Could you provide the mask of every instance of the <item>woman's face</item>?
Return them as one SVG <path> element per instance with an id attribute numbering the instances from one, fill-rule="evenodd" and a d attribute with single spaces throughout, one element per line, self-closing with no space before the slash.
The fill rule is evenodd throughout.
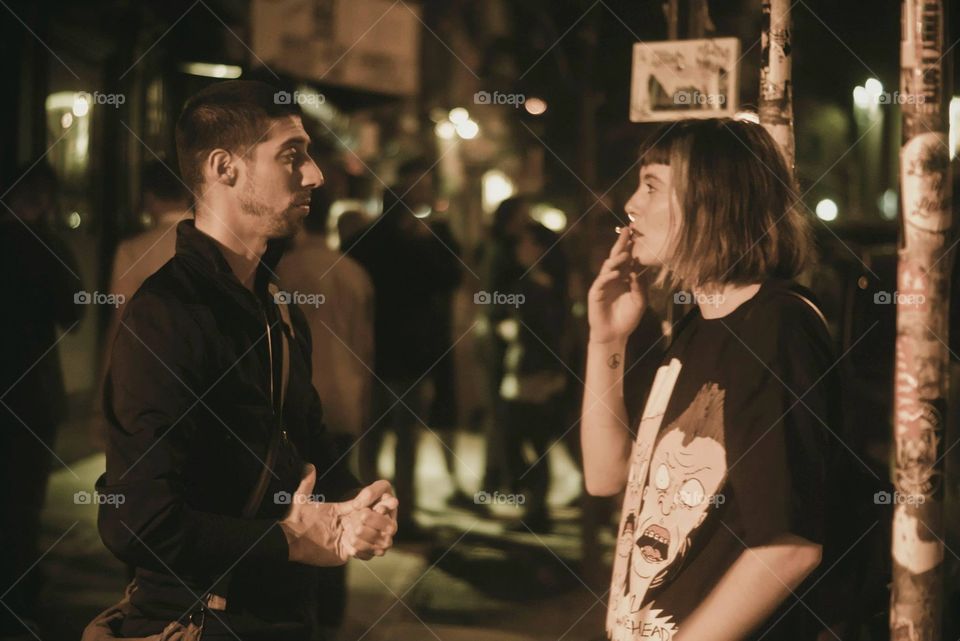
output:
<path id="1" fill-rule="evenodd" d="M 679 205 L 672 187 L 672 172 L 669 165 L 659 164 L 641 166 L 638 188 L 626 204 L 625 210 L 631 220 L 630 226 L 634 231 L 632 246 L 632 256 L 645 266 L 661 266 L 669 259 L 676 230 L 672 228 L 672 212 L 679 212 Z"/>

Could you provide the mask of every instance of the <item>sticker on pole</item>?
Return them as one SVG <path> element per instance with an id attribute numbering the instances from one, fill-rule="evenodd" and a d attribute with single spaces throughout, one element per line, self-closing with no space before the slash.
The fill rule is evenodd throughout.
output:
<path id="1" fill-rule="evenodd" d="M 630 118 L 632 122 L 656 122 L 695 118 L 732 117 L 738 106 L 738 65 L 740 46 L 738 38 L 717 38 L 713 39 L 679 40 L 634 43 L 633 54 Z"/>

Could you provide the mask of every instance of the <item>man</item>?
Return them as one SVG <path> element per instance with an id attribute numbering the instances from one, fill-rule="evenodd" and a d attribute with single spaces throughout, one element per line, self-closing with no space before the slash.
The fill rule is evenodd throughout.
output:
<path id="1" fill-rule="evenodd" d="M 350 558 L 370 559 L 389 550 L 396 530 L 397 502 L 387 481 L 378 481 L 360 491 L 324 432 L 320 400 L 310 382 L 311 333 L 300 310 L 275 302 L 272 279 L 278 258 L 277 241 L 296 232 L 309 208 L 310 192 L 324 180 L 307 151 L 310 142 L 297 106 L 274 101 L 274 88 L 259 82 L 231 81 L 207 87 L 188 102 L 177 124 L 176 137 L 181 174 L 195 198 L 195 219 L 178 224 L 175 257 L 149 278 L 125 307 L 105 384 L 104 403 L 108 424 L 107 471 L 97 482 L 97 491 L 115 500 L 100 502 L 99 527 L 104 544 L 120 559 L 137 567 L 117 632 L 126 637 L 159 634 L 172 622 L 203 626 L 203 638 L 306 639 L 316 637 L 316 607 L 320 600 L 317 567 L 342 565 Z M 242 515 L 259 478 L 267 479 L 265 497 L 251 519 Z"/>
<path id="2" fill-rule="evenodd" d="M 75 304 L 75 295 L 82 290 L 78 268 L 67 246 L 55 235 L 51 226 L 57 207 L 58 181 L 54 171 L 43 161 L 20 168 L 13 179 L 4 182 L 4 205 L 0 205 L 0 283 L 12 304 L 0 323 L 3 356 L 0 360 L 0 450 L 3 454 L 0 506 L 3 525 L 0 532 L 0 579 L 4 586 L 4 608 L 0 608 L 0 637 L 29 634 L 25 628 L 35 628 L 37 596 L 42 584 L 41 569 L 33 567 L 41 554 L 36 545 L 40 537 L 40 520 L 58 424 L 65 418 L 67 399 L 60 364 L 58 331 L 70 330 L 79 320 L 85 305 Z"/>

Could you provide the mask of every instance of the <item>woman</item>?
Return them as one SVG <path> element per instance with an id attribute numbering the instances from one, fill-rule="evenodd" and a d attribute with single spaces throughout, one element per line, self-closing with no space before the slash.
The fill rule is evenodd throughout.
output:
<path id="1" fill-rule="evenodd" d="M 605 497 L 625 491 L 606 626 L 610 639 L 733 640 L 761 636 L 775 640 L 789 619 L 789 639 L 804 638 L 803 625 L 776 612 L 785 601 L 818 566 L 821 556 L 826 435 L 838 422 L 839 409 L 830 337 L 808 291 L 792 282 L 808 264 L 812 254 L 807 220 L 796 209 L 792 177 L 774 141 L 760 125 L 725 119 L 681 121 L 662 129 L 642 156 L 639 187 L 625 207 L 631 222 L 620 233 L 590 290 L 588 304 L 590 331 L 581 434 L 587 492 Z M 675 299 L 696 305 L 673 329 L 673 339 L 649 391 L 639 425 L 627 425 L 622 381 L 625 344 L 646 310 L 648 273 L 659 271 L 658 282 L 676 286 Z M 809 614 L 809 607 L 797 607 L 790 614 Z"/>

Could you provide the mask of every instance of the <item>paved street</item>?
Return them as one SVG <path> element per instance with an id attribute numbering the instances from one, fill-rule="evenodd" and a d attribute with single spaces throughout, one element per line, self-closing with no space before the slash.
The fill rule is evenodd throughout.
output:
<path id="1" fill-rule="evenodd" d="M 438 440 L 424 433 L 416 482 L 420 498 L 419 522 L 437 532 L 433 543 L 399 545 L 386 557 L 366 563 L 351 562 L 348 572 L 349 593 L 348 610 L 340 639 L 378 641 L 438 640 L 443 641 L 510 641 L 547 640 L 590 641 L 602 637 L 606 567 L 581 567 L 579 508 L 575 507 L 581 477 L 562 445 L 550 451 L 553 476 L 551 500 L 558 526 L 550 535 L 504 531 L 519 513 L 506 507 L 497 509 L 496 518 L 481 518 L 468 511 L 447 509 L 445 499 L 452 487 L 444 467 Z M 118 598 L 125 584 L 124 567 L 104 548 L 96 531 L 96 507 L 74 501 L 75 492 L 90 491 L 105 462 L 102 454 L 90 454 L 61 466 L 52 476 L 44 516 L 41 567 L 48 579 L 44 594 L 45 611 L 41 622 L 41 639 L 78 639 L 84 624 L 98 611 Z M 457 447 L 461 485 L 473 491 L 482 465 L 482 442 L 476 435 L 460 436 Z M 381 472 L 391 473 L 386 456 L 382 456 Z M 69 435 L 57 452 L 71 450 Z M 393 444 L 389 438 L 384 447 L 385 454 Z M 609 543 L 609 533 L 603 532 L 603 540 Z"/>

